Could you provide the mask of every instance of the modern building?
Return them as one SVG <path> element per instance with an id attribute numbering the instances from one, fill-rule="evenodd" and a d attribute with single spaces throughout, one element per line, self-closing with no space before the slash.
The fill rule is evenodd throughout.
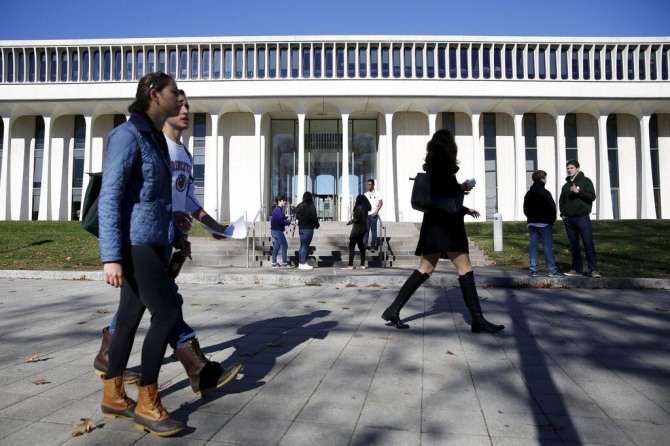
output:
<path id="1" fill-rule="evenodd" d="M 315 194 L 321 218 L 347 221 L 355 195 L 364 192 L 367 179 L 374 178 L 385 199 L 381 217 L 387 221 L 420 221 L 422 215 L 410 207 L 411 179 L 421 168 L 429 136 L 438 128 L 448 128 L 456 135 L 461 163 L 458 179 L 476 178 L 477 186 L 465 202 L 491 218 L 499 212 L 504 220 L 523 220 L 522 201 L 535 168 L 549 172 L 548 188 L 555 198 L 565 180 L 565 160 L 578 158 L 583 172 L 593 180 L 598 194 L 592 217 L 599 219 L 627 219 L 670 218 L 670 176 L 660 172 L 670 172 L 670 38 L 575 38 L 416 36 L 289 36 L 94 40 L 0 41 L 0 220 L 77 220 L 88 173 L 102 170 L 107 133 L 125 120 L 140 77 L 158 70 L 172 75 L 186 92 L 191 104 L 192 124 L 185 141 L 195 156 L 195 181 L 206 211 L 226 222 L 246 213 L 248 221 L 264 217 L 281 191 L 296 205 L 305 189 Z"/>

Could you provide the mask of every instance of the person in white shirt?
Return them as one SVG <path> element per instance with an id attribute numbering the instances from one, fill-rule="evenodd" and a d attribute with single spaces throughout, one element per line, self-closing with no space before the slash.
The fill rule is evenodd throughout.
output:
<path id="1" fill-rule="evenodd" d="M 368 236 L 371 231 L 371 238 L 369 248 L 372 252 L 376 251 L 378 244 L 377 231 L 378 213 L 383 205 L 383 200 L 381 192 L 375 188 L 375 180 L 370 178 L 367 182 L 368 191 L 364 194 L 370 203 L 371 209 L 368 213 L 367 225 L 368 229 L 365 234 L 364 239 L 364 244 L 368 246 Z"/>

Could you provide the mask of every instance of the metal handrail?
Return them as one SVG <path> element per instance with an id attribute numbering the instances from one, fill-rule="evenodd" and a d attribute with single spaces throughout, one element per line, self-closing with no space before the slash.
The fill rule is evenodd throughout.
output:
<path id="1" fill-rule="evenodd" d="M 380 235 L 381 242 L 379 248 L 383 267 L 385 268 L 387 267 L 388 251 L 388 241 L 386 235 L 386 226 L 381 217 L 378 213 L 378 219 L 379 231 L 378 236 Z"/>
<path id="2" fill-rule="evenodd" d="M 251 231 L 252 237 L 251 235 L 252 247 L 252 257 L 255 258 L 256 236 L 256 223 L 261 220 L 258 218 L 262 215 L 263 207 L 261 206 L 257 212 L 249 227 L 247 231 L 246 241 L 247 259 L 247 268 L 251 267 L 250 266 L 249 255 L 249 231 Z M 264 232 L 263 236 L 265 236 L 265 226 L 263 226 L 263 232 Z M 245 221 L 247 214 L 245 212 Z"/>

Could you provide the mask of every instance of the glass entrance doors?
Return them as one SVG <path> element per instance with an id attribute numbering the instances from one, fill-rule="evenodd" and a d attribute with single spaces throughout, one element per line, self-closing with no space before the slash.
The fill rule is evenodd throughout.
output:
<path id="1" fill-rule="evenodd" d="M 341 121 L 337 120 L 310 120 L 306 122 L 305 137 L 305 170 L 307 185 L 306 189 L 312 192 L 319 219 L 326 221 L 338 220 L 339 211 L 338 188 L 338 180 L 341 175 L 341 163 L 342 149 L 340 125 Z"/>

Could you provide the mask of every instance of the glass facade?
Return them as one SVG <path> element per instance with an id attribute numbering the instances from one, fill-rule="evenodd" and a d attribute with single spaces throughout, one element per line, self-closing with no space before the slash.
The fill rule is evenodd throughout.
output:
<path id="1" fill-rule="evenodd" d="M 486 220 L 493 220 L 494 216 L 498 209 L 497 170 L 497 157 L 496 134 L 496 117 L 495 113 L 485 113 L 482 115 L 483 121 L 483 126 L 485 165 L 485 172 L 486 216 Z"/>
<path id="2" fill-rule="evenodd" d="M 618 145 L 618 141 L 617 122 L 616 115 L 610 115 L 607 119 L 607 145 L 608 161 L 613 216 L 616 220 L 620 218 L 619 185 Z"/>
<path id="3" fill-rule="evenodd" d="M 84 164 L 86 129 L 85 121 L 84 117 L 80 115 L 76 115 L 74 121 L 74 127 L 73 131 L 74 137 L 72 174 L 72 205 L 70 218 L 73 220 L 79 220 L 82 200 L 82 189 L 84 173 Z"/>
<path id="4" fill-rule="evenodd" d="M 41 184 L 43 167 L 44 149 L 45 125 L 44 119 L 40 116 L 36 116 L 35 121 L 35 127 L 34 140 L 35 144 L 34 148 L 32 177 L 33 179 L 32 185 L 33 189 L 32 200 L 32 220 L 37 220 L 39 215 L 39 211 L 41 191 Z"/>
<path id="5" fill-rule="evenodd" d="M 529 188 L 533 184 L 532 177 L 533 172 L 538 169 L 537 131 L 536 124 L 536 114 L 528 113 L 523 116 L 523 130 L 525 147 L 526 187 Z"/>

